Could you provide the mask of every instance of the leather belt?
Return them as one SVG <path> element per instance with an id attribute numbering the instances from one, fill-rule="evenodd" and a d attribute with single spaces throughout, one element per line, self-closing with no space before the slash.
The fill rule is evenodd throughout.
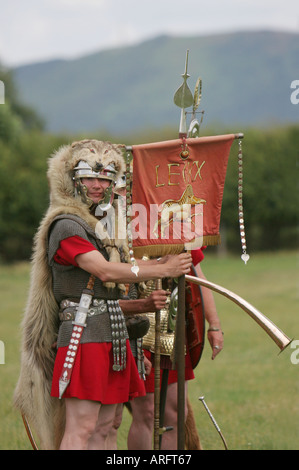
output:
<path id="1" fill-rule="evenodd" d="M 74 302 L 66 299 L 60 303 L 60 308 L 59 317 L 60 321 L 67 321 L 75 319 L 76 313 L 79 303 Z M 87 316 L 90 317 L 95 315 L 99 315 L 108 312 L 107 304 L 106 300 L 102 299 L 92 299 L 92 306 L 88 309 Z"/>
<path id="2" fill-rule="evenodd" d="M 72 301 L 68 299 L 64 299 L 60 304 L 60 307 L 62 310 L 68 307 L 77 306 L 75 307 L 79 306 L 79 303 Z M 95 299 L 92 299 L 91 305 L 95 306 L 99 306 L 105 304 L 107 304 L 107 300 L 103 299 L 99 299 L 93 298 Z"/>

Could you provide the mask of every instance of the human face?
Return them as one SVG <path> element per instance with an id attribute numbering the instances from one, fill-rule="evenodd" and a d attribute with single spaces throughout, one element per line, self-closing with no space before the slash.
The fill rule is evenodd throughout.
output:
<path id="1" fill-rule="evenodd" d="M 111 182 L 112 181 L 104 179 L 96 178 L 82 178 L 82 184 L 86 186 L 87 190 L 87 195 L 94 203 L 98 204 L 98 202 L 102 199 L 103 199 L 106 188 L 107 189 Z"/>

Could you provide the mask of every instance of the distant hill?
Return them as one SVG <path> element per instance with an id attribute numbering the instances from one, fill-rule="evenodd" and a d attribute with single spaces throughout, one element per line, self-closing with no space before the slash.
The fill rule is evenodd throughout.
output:
<path id="1" fill-rule="evenodd" d="M 48 131 L 87 131 L 106 130 L 114 134 L 136 131 L 149 127 L 154 128 L 170 125 L 178 126 L 180 111 L 173 103 L 173 94 L 183 81 L 181 75 L 184 71 L 186 52 L 189 48 L 188 84 L 193 93 L 196 80 L 200 76 L 203 81 L 203 94 L 200 109 L 205 111 L 204 122 L 210 124 L 216 123 L 227 126 L 236 126 L 238 132 L 243 125 L 264 126 L 271 124 L 299 122 L 299 105 L 292 104 L 290 100 L 291 90 L 290 85 L 293 80 L 299 79 L 299 34 L 268 31 L 259 31 L 191 37 L 177 37 L 161 36 L 133 46 L 111 49 L 88 55 L 72 60 L 55 60 L 22 66 L 14 69 L 16 83 L 22 100 L 36 109 L 45 120 Z"/>

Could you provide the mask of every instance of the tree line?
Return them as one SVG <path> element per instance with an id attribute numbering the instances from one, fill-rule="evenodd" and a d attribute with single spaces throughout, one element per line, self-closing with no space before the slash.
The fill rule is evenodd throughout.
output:
<path id="1" fill-rule="evenodd" d="M 95 138 L 128 144 L 164 140 L 176 138 L 177 129 L 162 129 L 132 136 L 112 136 L 100 131 L 97 135 L 54 135 L 45 131 L 44 123 L 34 110 L 22 104 L 18 99 L 11 74 L 0 67 L 0 78 L 5 84 L 5 104 L 0 104 L 0 173 L 1 177 L 0 196 L 0 262 L 10 262 L 30 259 L 33 237 L 49 204 L 48 185 L 46 175 L 48 157 L 61 145 L 83 138 Z M 266 129 L 241 129 L 244 134 L 243 145 L 243 200 L 246 236 L 248 252 L 263 250 L 293 249 L 298 247 L 298 173 L 299 126 L 291 125 Z M 221 220 L 222 246 L 232 252 L 240 252 L 240 238 L 238 220 L 238 151 L 236 142 L 232 147 L 228 166 L 224 192 Z M 227 133 L 222 128 L 205 130 L 204 135 L 220 134 Z"/>

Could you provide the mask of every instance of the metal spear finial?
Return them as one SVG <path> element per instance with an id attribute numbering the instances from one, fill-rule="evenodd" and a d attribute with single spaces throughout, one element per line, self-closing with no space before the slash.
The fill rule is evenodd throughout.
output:
<path id="1" fill-rule="evenodd" d="M 187 50 L 186 57 L 185 67 L 185 71 L 182 75 L 183 80 L 183 84 L 178 88 L 174 95 L 174 102 L 177 106 L 181 108 L 181 115 L 179 131 L 179 137 L 187 137 L 187 130 L 186 117 L 185 108 L 190 107 L 193 103 L 193 97 L 192 93 L 187 84 L 187 79 L 191 76 L 187 73 L 188 67 L 188 58 L 189 50 Z"/>

